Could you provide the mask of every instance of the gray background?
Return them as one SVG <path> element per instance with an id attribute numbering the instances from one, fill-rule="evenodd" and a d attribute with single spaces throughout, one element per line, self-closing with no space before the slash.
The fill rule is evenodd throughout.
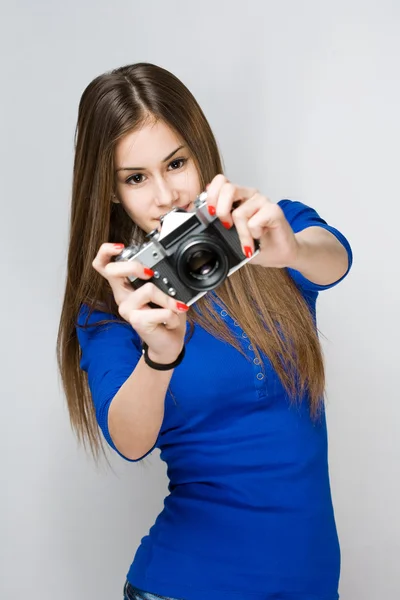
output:
<path id="1" fill-rule="evenodd" d="M 336 288 L 319 296 L 319 321 L 327 361 L 331 480 L 342 549 L 342 600 L 394 600 L 400 597 L 399 440 L 400 393 L 394 370 L 399 361 L 399 305 L 398 262 L 400 91 L 400 3 L 396 1 L 209 1 L 195 2 L 75 0 L 68 3 L 24 0 L 1 4 L 1 260 L 2 264 L 1 305 L 2 451 L 0 597 L 36 600 L 108 600 L 121 598 L 125 575 L 140 540 L 159 512 L 166 489 L 165 470 L 156 450 L 146 464 L 130 465 L 113 455 L 114 472 L 96 468 L 74 442 L 55 364 L 55 344 L 65 271 L 74 130 L 80 94 L 92 78 L 108 69 L 143 60 L 157 63 L 178 74 L 198 98 L 218 138 L 230 179 L 238 183 L 257 187 L 274 201 L 287 197 L 307 202 L 347 235 L 354 249 L 355 263 L 350 277 Z"/>

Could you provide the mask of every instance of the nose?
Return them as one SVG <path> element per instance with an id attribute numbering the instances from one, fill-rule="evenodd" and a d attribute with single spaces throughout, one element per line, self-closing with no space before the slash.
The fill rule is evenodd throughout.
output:
<path id="1" fill-rule="evenodd" d="M 161 206 L 172 207 L 174 203 L 178 200 L 178 194 L 164 179 L 160 179 L 162 180 L 158 182 L 157 187 L 155 194 L 155 201 L 157 205 L 161 207 Z"/>

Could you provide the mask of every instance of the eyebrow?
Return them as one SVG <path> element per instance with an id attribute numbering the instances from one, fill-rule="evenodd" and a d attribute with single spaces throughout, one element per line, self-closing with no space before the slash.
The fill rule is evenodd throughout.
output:
<path id="1" fill-rule="evenodd" d="M 146 167 L 123 167 L 116 169 L 116 172 L 123 171 L 146 170 Z M 162 160 L 162 162 L 166 162 L 180 150 L 186 146 L 182 145 L 181 145 L 172 152 L 166 157 Z"/>

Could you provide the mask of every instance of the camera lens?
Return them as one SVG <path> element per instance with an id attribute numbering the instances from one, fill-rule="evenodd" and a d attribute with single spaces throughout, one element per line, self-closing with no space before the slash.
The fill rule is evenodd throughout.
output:
<path id="1" fill-rule="evenodd" d="M 187 267 L 190 276 L 199 279 L 203 279 L 211 275 L 218 266 L 218 258 L 216 254 L 211 250 L 201 249 L 203 250 L 196 250 L 193 254 L 188 257 L 187 262 Z"/>
<path id="2" fill-rule="evenodd" d="M 179 277 L 185 285 L 197 291 L 207 291 L 213 289 L 222 283 L 227 276 L 229 269 L 228 259 L 224 250 L 213 238 L 204 235 L 192 238 L 181 246 L 176 255 L 176 266 Z"/>

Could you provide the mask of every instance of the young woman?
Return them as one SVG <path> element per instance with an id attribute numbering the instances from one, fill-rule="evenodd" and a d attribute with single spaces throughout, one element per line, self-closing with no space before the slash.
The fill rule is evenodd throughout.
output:
<path id="1" fill-rule="evenodd" d="M 165 598 L 192 600 L 337 600 L 340 556 L 331 497 L 327 459 L 327 438 L 324 408 L 324 364 L 316 327 L 315 306 L 318 293 L 340 282 L 351 268 L 352 256 L 347 239 L 307 205 L 286 199 L 274 204 L 260 191 L 232 183 L 224 176 L 216 141 L 201 109 L 187 88 L 171 73 L 154 65 L 142 62 L 101 75 L 89 84 L 81 99 L 77 127 L 67 281 L 58 339 L 58 358 L 73 427 L 80 440 L 88 443 L 96 458 L 103 447 L 99 427 L 109 445 L 127 461 L 139 461 L 157 447 L 168 466 L 169 492 L 162 512 L 139 546 L 123 589 L 126 599 Z M 175 206 L 191 211 L 197 195 L 207 188 L 208 213 L 216 216 L 227 229 L 236 226 L 246 264 L 190 307 L 160 290 L 154 283 L 154 270 L 136 260 L 118 263 L 112 259 L 133 240 L 142 244 L 147 233 L 161 227 L 160 218 Z M 127 276 L 139 277 L 147 282 L 135 291 Z M 260 242 L 260 252 L 255 254 L 254 239 Z"/>

